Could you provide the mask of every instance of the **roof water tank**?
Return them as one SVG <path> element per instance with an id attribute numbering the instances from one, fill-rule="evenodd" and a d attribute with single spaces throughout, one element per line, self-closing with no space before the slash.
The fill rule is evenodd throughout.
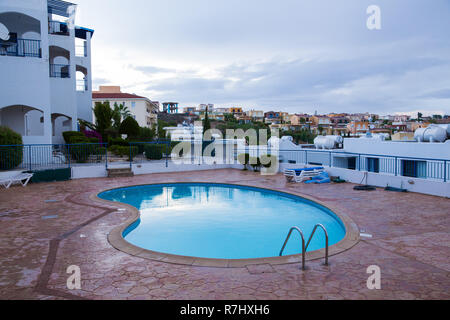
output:
<path id="1" fill-rule="evenodd" d="M 331 149 L 335 148 L 338 143 L 342 143 L 342 137 L 338 136 L 319 136 L 314 139 L 314 144 L 317 150 L 318 149 Z"/>
<path id="2" fill-rule="evenodd" d="M 447 136 L 447 132 L 444 128 L 437 125 L 431 124 L 431 125 L 425 128 L 419 128 L 415 131 L 414 136 L 415 140 L 419 142 L 443 142 L 446 140 Z"/>

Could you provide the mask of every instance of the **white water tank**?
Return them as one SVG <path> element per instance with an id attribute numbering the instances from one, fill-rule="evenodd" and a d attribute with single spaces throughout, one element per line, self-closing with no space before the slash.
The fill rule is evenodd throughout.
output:
<path id="1" fill-rule="evenodd" d="M 314 139 L 314 144 L 317 150 L 318 149 L 333 149 L 337 147 L 337 145 L 343 142 L 343 138 L 340 136 L 334 135 L 330 135 L 328 136 L 319 136 Z"/>
<path id="2" fill-rule="evenodd" d="M 450 139 L 450 124 L 438 124 L 438 126 L 444 128 L 446 130 L 447 134 L 447 138 Z"/>
<path id="3" fill-rule="evenodd" d="M 447 130 L 442 127 L 437 125 L 431 124 L 431 125 L 425 128 L 419 128 L 415 131 L 414 136 L 415 140 L 419 142 L 443 142 L 446 140 L 447 136 Z"/>

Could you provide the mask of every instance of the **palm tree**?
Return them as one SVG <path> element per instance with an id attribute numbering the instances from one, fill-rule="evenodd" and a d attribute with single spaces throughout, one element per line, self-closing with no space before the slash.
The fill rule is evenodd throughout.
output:
<path id="1" fill-rule="evenodd" d="M 118 105 L 117 102 L 114 105 L 114 110 L 113 110 L 117 117 L 120 115 L 120 119 L 119 122 L 123 119 L 125 119 L 130 116 L 131 116 L 131 113 L 128 108 L 123 104 Z M 120 123 L 119 124 L 120 126 Z"/>

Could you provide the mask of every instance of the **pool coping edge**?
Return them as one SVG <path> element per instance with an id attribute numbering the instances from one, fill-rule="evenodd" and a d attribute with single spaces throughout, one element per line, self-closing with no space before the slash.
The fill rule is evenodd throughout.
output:
<path id="1" fill-rule="evenodd" d="M 140 219 L 140 213 L 138 209 L 128 204 L 106 200 L 98 197 L 100 193 L 116 189 L 138 186 L 166 184 L 161 182 L 157 183 L 149 183 L 125 186 L 107 189 L 92 194 L 88 197 L 93 201 L 111 205 L 119 209 L 121 208 L 132 215 L 129 218 L 118 226 L 113 228 L 107 235 L 107 240 L 115 249 L 134 256 L 150 260 L 168 263 L 184 265 L 208 267 L 231 268 L 238 268 L 245 267 L 249 265 L 259 265 L 264 264 L 277 265 L 297 263 L 301 263 L 302 259 L 302 254 L 262 258 L 240 259 L 225 259 L 205 258 L 177 255 L 153 251 L 136 246 L 126 241 L 122 235 L 127 228 Z M 275 189 L 259 187 L 247 184 L 224 183 L 216 183 L 219 184 L 242 187 L 250 187 L 263 190 L 273 191 L 303 198 L 316 203 L 330 210 L 341 220 L 345 227 L 346 233 L 343 239 L 337 243 L 329 247 L 329 257 L 347 251 L 358 243 L 360 239 L 360 234 L 358 226 L 346 213 L 339 209 L 311 196 L 300 193 L 289 192 Z M 305 253 L 305 260 L 308 261 L 320 259 L 324 259 L 325 255 L 325 248 Z M 189 182 L 187 183 L 208 184 L 215 184 L 210 182 Z M 185 184 L 188 182 L 168 182 L 168 184 Z"/>

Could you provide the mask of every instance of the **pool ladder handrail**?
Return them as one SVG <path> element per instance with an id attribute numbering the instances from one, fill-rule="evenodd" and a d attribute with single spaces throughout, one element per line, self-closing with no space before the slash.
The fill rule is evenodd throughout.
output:
<path id="1" fill-rule="evenodd" d="M 296 230 L 298 231 L 301 237 L 302 241 L 302 270 L 305 270 L 305 254 L 308 247 L 318 227 L 319 227 L 324 231 L 325 237 L 325 265 L 328 265 L 328 256 L 329 252 L 328 247 L 329 246 L 328 235 L 326 228 L 321 224 L 316 224 L 314 227 L 306 245 L 305 247 L 305 243 L 303 233 L 298 227 L 292 227 L 289 232 L 284 243 L 280 252 L 279 256 L 282 256 L 282 254 L 289 239 L 293 231 Z"/>

